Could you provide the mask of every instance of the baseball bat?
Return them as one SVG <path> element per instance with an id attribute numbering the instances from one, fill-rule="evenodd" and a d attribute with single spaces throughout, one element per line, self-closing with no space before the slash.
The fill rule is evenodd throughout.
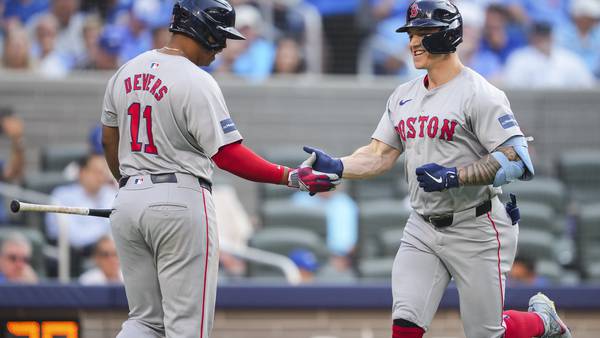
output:
<path id="1" fill-rule="evenodd" d="M 113 209 L 94 209 L 82 207 L 59 206 L 53 205 L 48 205 L 27 203 L 21 202 L 17 200 L 12 200 L 10 206 L 12 212 L 17 213 L 22 211 L 43 212 L 47 212 L 79 215 L 90 216 L 103 217 L 108 218 L 110 215 Z"/>

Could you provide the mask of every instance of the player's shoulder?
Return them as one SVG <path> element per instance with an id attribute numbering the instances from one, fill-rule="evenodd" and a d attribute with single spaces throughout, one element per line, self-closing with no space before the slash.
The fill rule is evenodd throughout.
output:
<path id="1" fill-rule="evenodd" d="M 109 81 L 109 84 L 112 83 L 122 75 L 127 74 L 131 70 L 137 68 L 139 64 L 143 63 L 149 56 L 153 51 L 147 51 L 129 60 L 119 67 L 113 75 Z"/>
<path id="2" fill-rule="evenodd" d="M 467 85 L 471 92 L 471 95 L 478 100 L 484 100 L 482 101 L 492 100 L 496 100 L 500 98 L 505 98 L 506 96 L 503 91 L 492 84 L 485 78 L 480 74 L 470 68 L 466 67 L 463 74 L 465 78 L 464 81 L 465 85 Z"/>

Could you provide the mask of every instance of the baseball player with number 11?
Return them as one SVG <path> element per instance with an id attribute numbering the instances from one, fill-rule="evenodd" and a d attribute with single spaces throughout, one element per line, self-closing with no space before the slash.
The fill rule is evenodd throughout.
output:
<path id="1" fill-rule="evenodd" d="M 393 338 L 421 338 L 430 324 L 450 279 L 454 278 L 460 297 L 460 310 L 466 338 L 488 338 L 571 337 L 570 331 L 557 315 L 553 302 L 541 293 L 530 298 L 528 312 L 504 311 L 505 278 L 514 260 L 518 233 L 518 213 L 514 203 L 505 207 L 498 199 L 499 187 L 514 180 L 529 180 L 535 175 L 525 138 L 518 125 L 505 94 L 472 70 L 462 65 L 455 51 L 462 40 L 462 19 L 458 8 L 448 0 L 416 0 L 408 7 L 406 24 L 396 31 L 408 33 L 415 68 L 427 70 L 427 75 L 400 85 L 389 98 L 386 109 L 374 133 L 370 144 L 341 159 L 334 158 L 317 149 L 305 147 L 305 151 L 318 156 L 312 168 L 350 179 L 363 179 L 378 175 L 390 169 L 401 154 L 405 153 L 405 164 L 412 208 L 392 270 L 393 312 Z"/>
<path id="2" fill-rule="evenodd" d="M 245 39 L 235 28 L 235 11 L 226 0 L 182 0 L 175 3 L 170 30 L 173 34 L 167 46 L 141 54 L 121 67 L 108 82 L 102 115 L 104 148 L 109 167 L 121 185 L 110 220 L 122 268 L 130 312 L 118 338 L 208 338 L 211 331 L 215 301 L 219 251 L 214 206 L 211 196 L 211 182 L 214 164 L 222 169 L 252 181 L 285 185 L 313 193 L 332 190 L 339 181 L 337 175 L 314 172 L 310 166 L 315 159 L 315 155 L 296 170 L 267 162 L 242 144 L 242 138 L 230 116 L 219 86 L 210 75 L 197 66 L 208 66 L 226 46 L 226 39 Z"/>

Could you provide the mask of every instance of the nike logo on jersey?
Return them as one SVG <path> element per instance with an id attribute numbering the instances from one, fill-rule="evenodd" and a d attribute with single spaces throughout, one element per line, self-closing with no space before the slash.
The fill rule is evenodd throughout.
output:
<path id="1" fill-rule="evenodd" d="M 409 100 L 400 100 L 399 105 L 402 106 L 411 101 L 413 100 L 411 99 L 407 99 Z"/>
<path id="2" fill-rule="evenodd" d="M 443 179 L 442 181 L 442 177 L 437 178 L 433 176 L 427 172 L 425 172 L 426 174 L 427 175 L 436 182 L 438 183 L 442 183 Z"/>

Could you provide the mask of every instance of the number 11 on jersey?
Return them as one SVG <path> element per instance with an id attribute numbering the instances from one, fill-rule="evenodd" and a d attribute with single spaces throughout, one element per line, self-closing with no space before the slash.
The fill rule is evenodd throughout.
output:
<path id="1" fill-rule="evenodd" d="M 141 110 L 141 104 L 136 102 L 130 105 L 128 109 L 128 113 L 131 117 L 130 122 L 131 144 L 131 152 L 140 152 L 142 149 L 142 143 L 138 141 L 141 118 L 140 114 Z M 144 145 L 144 152 L 150 154 L 158 154 L 158 150 L 154 143 L 152 128 L 152 120 L 151 116 L 152 112 L 152 106 L 145 106 L 142 116 L 145 120 L 147 138 L 148 144 Z"/>

